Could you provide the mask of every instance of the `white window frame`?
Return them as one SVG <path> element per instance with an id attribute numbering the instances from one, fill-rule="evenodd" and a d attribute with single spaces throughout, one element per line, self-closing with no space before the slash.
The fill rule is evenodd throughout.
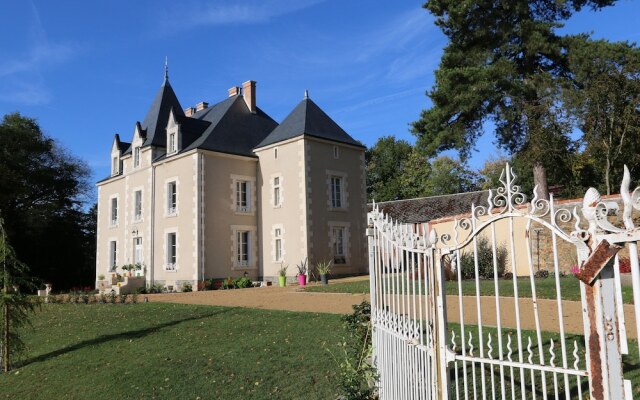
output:
<path id="1" fill-rule="evenodd" d="M 166 254 L 165 271 L 176 271 L 178 264 L 178 247 L 177 232 L 173 231 L 171 232 L 167 232 L 165 237 L 166 247 Z"/>
<path id="2" fill-rule="evenodd" d="M 172 154 L 177 152 L 177 132 L 169 132 L 168 135 L 168 154 Z"/>
<path id="3" fill-rule="evenodd" d="M 249 181 L 237 180 L 236 183 L 236 212 L 241 213 L 251 213 L 251 186 Z"/>
<path id="4" fill-rule="evenodd" d="M 140 190 L 135 190 L 134 193 L 134 222 L 138 222 L 143 220 L 142 219 L 143 207 L 142 206 L 143 196 L 141 188 Z"/>
<path id="5" fill-rule="evenodd" d="M 230 208 L 235 214 L 242 215 L 254 215 L 257 207 L 255 184 L 256 180 L 255 176 L 248 176 L 231 174 L 230 177 Z M 242 205 L 240 193 L 238 191 L 240 184 L 239 182 L 246 182 L 246 206 Z"/>
<path id="6" fill-rule="evenodd" d="M 333 259 L 334 264 L 339 265 L 346 264 L 346 253 L 345 249 L 346 245 L 346 227 L 340 226 L 332 227 L 332 235 L 333 239 L 332 250 Z M 337 262 L 338 257 L 344 261 L 342 262 Z"/>
<path id="7" fill-rule="evenodd" d="M 119 169 L 120 171 L 119 164 L 119 157 L 117 156 L 113 156 L 112 159 L 112 171 L 111 175 L 114 176 L 119 174 Z"/>
<path id="8" fill-rule="evenodd" d="M 248 267 L 251 263 L 251 231 L 245 230 L 237 230 L 236 233 L 236 266 L 241 267 Z"/>
<path id="9" fill-rule="evenodd" d="M 141 236 L 137 236 L 133 238 L 133 262 L 142 264 L 144 261 L 143 243 L 142 238 Z"/>
<path id="10" fill-rule="evenodd" d="M 118 226 L 119 212 L 118 208 L 119 204 L 118 205 L 119 201 L 117 196 L 111 196 L 109 202 L 110 211 L 109 214 L 109 226 L 113 227 Z"/>
<path id="11" fill-rule="evenodd" d="M 279 262 L 283 261 L 283 248 L 282 244 L 283 240 L 282 233 L 282 228 L 278 227 L 277 226 L 274 230 L 274 260 L 275 262 Z"/>
<path id="12" fill-rule="evenodd" d="M 329 245 L 329 253 L 335 266 L 341 266 L 350 265 L 350 223 L 343 221 L 329 221 L 328 224 L 329 229 L 328 233 Z"/>
<path id="13" fill-rule="evenodd" d="M 272 178 L 272 193 L 273 205 L 276 209 L 282 206 L 282 177 L 280 176 L 276 176 Z"/>
<path id="14" fill-rule="evenodd" d="M 140 146 L 136 146 L 134 149 L 134 168 L 136 168 L 140 167 Z"/>
<path id="15" fill-rule="evenodd" d="M 171 216 L 177 214 L 178 200 L 178 192 L 177 194 L 178 187 L 177 180 L 167 181 L 166 187 L 167 193 L 167 202 L 166 215 Z"/>
<path id="16" fill-rule="evenodd" d="M 257 227 L 252 225 L 231 225 L 231 261 L 232 269 L 237 270 L 257 269 L 257 262 L 258 256 L 257 252 L 258 246 L 257 241 Z M 243 244 L 239 239 L 241 234 L 247 233 L 246 257 L 242 252 L 244 250 L 239 247 Z"/>
<path id="17" fill-rule="evenodd" d="M 335 209 L 340 209 L 344 208 L 344 178 L 341 176 L 332 175 L 330 178 L 330 183 L 331 207 Z M 336 189 L 337 187 L 340 193 L 336 193 Z M 338 183 L 338 185 L 335 184 Z"/>
<path id="18" fill-rule="evenodd" d="M 117 240 L 110 240 L 109 243 L 109 262 L 108 269 L 109 267 L 109 272 L 113 272 L 116 270 L 117 264 L 117 257 L 118 253 L 117 244 Z"/>

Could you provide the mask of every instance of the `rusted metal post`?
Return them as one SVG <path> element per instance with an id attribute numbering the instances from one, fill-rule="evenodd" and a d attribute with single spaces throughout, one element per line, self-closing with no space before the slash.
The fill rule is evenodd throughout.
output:
<path id="1" fill-rule="evenodd" d="M 600 201 L 600 194 L 594 189 L 589 189 L 583 200 L 583 214 L 589 223 L 589 230 L 592 252 L 586 260 L 578 260 L 581 266 L 580 276 L 586 349 L 587 368 L 589 375 L 589 387 L 590 399 L 595 400 L 625 400 L 624 380 L 623 376 L 618 317 L 616 310 L 616 302 L 613 264 L 613 258 L 621 246 L 610 245 L 606 240 L 600 240 L 601 232 L 598 228 L 597 219 L 597 208 Z"/>

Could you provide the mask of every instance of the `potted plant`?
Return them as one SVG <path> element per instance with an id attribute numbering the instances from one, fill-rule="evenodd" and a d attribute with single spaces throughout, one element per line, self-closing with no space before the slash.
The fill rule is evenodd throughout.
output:
<path id="1" fill-rule="evenodd" d="M 321 283 L 324 285 L 328 285 L 328 275 L 330 272 L 332 266 L 332 262 L 331 260 L 329 261 L 322 261 L 317 263 L 316 267 L 321 279 Z"/>
<path id="2" fill-rule="evenodd" d="M 278 272 L 279 278 L 279 285 L 280 287 L 284 287 L 286 286 L 286 282 L 288 265 L 287 266 L 283 265 L 281 265 L 281 267 Z"/>
<path id="3" fill-rule="evenodd" d="M 136 272 L 136 276 L 141 276 L 140 270 L 141 271 L 143 266 L 142 265 L 141 263 L 136 263 L 134 266 L 134 268 Z"/>
<path id="4" fill-rule="evenodd" d="M 97 278 L 101 281 L 105 279 L 105 275 L 103 274 L 99 274 Z"/>
<path id="5" fill-rule="evenodd" d="M 297 276 L 299 284 L 299 286 L 306 286 L 307 263 L 307 258 L 303 259 L 300 264 L 297 264 L 298 273 Z"/>
<path id="6" fill-rule="evenodd" d="M 131 274 L 130 269 L 130 265 L 128 264 L 126 264 L 121 267 L 121 268 L 123 272 L 122 276 L 127 276 L 127 272 L 128 270 L 130 275 Z"/>

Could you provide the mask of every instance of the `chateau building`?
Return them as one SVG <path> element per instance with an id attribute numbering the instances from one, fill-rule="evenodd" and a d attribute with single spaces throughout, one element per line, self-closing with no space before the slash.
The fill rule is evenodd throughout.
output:
<path id="1" fill-rule="evenodd" d="M 165 79 L 142 123 L 136 122 L 130 142 L 123 142 L 116 133 L 111 149 L 111 175 L 98 182 L 98 210 L 96 275 L 108 276 L 125 264 L 141 263 L 144 268 L 138 272 L 148 284 L 161 284 L 179 289 L 186 283 L 196 286 L 203 279 L 248 276 L 255 280 L 273 280 L 281 266 L 289 265 L 288 275 L 293 278 L 296 273 L 295 265 L 307 258 L 311 264 L 324 260 L 334 260 L 332 274 L 339 275 L 367 272 L 366 239 L 366 203 L 364 147 L 341 128 L 306 95 L 280 125 L 256 105 L 256 82 L 247 80 L 242 86 L 229 89 L 227 98 L 212 106 L 204 102 L 183 110 L 165 74 Z"/>

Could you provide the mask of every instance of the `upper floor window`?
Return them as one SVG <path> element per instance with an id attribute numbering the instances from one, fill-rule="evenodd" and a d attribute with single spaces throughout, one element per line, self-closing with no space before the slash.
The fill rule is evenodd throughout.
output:
<path id="1" fill-rule="evenodd" d="M 134 148 L 134 167 L 139 167 L 140 165 L 140 148 L 139 146 Z"/>
<path id="2" fill-rule="evenodd" d="M 278 157 L 278 150 L 277 146 L 274 150 L 274 158 L 277 159 Z"/>
<path id="3" fill-rule="evenodd" d="M 250 183 L 247 181 L 236 181 L 236 211 L 238 212 L 247 213 L 251 212 L 250 201 Z"/>
<path id="4" fill-rule="evenodd" d="M 167 184 L 167 215 L 174 215 L 177 211 L 177 183 L 174 181 Z"/>
<path id="5" fill-rule="evenodd" d="M 336 176 L 332 176 L 330 182 L 331 188 L 331 204 L 333 208 L 343 208 L 343 178 Z"/>
<path id="6" fill-rule="evenodd" d="M 138 190 L 134 192 L 134 220 L 139 222 L 142 218 L 142 190 Z"/>
<path id="7" fill-rule="evenodd" d="M 177 147 L 176 134 L 175 132 L 171 132 L 170 134 L 169 132 L 169 144 L 168 142 L 169 153 L 173 153 L 177 151 Z"/>
<path id="8" fill-rule="evenodd" d="M 174 232 L 167 234 L 166 242 L 167 256 L 166 264 L 165 269 L 173 272 L 176 268 L 177 262 L 177 234 Z"/>
<path id="9" fill-rule="evenodd" d="M 333 146 L 333 155 L 334 159 L 338 159 L 339 157 L 339 150 L 338 146 Z"/>
<path id="10" fill-rule="evenodd" d="M 117 175 L 119 172 L 119 161 L 118 157 L 113 157 L 112 160 L 112 175 Z"/>
<path id="11" fill-rule="evenodd" d="M 277 207 L 281 206 L 281 197 L 280 178 L 276 176 L 273 180 L 273 203 L 275 207 Z"/>
<path id="12" fill-rule="evenodd" d="M 275 243 L 274 241 L 275 250 L 274 248 L 275 261 L 282 261 L 282 231 L 280 228 L 276 228 L 274 231 Z"/>
<path id="13" fill-rule="evenodd" d="M 110 225 L 114 226 L 117 224 L 118 218 L 118 199 L 115 197 L 111 199 L 110 221 Z"/>
<path id="14" fill-rule="evenodd" d="M 236 231 L 236 260 L 238 266 L 249 266 L 249 245 L 250 231 Z"/>

